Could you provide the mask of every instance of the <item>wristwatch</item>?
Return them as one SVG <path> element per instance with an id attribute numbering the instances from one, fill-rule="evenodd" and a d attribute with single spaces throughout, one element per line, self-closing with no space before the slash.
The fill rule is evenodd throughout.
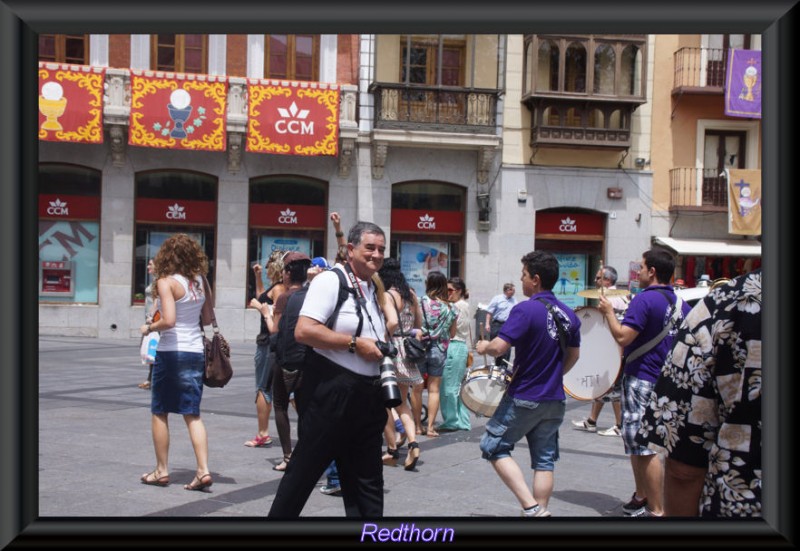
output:
<path id="1" fill-rule="evenodd" d="M 353 335 L 348 347 L 348 352 L 355 354 L 356 350 L 356 344 L 357 336 Z"/>

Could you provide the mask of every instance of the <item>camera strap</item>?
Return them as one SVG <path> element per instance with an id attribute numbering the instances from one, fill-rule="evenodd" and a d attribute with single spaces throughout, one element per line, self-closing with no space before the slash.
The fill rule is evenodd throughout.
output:
<path id="1" fill-rule="evenodd" d="M 376 329 L 370 314 L 367 308 L 367 300 L 361 288 L 357 278 L 348 262 L 344 264 L 345 271 L 349 279 L 354 290 L 354 298 L 356 302 L 356 313 L 358 317 L 358 326 L 355 335 L 360 336 L 363 326 L 363 315 L 361 311 L 363 309 L 366 314 L 371 327 L 375 335 L 379 337 L 380 333 Z"/>

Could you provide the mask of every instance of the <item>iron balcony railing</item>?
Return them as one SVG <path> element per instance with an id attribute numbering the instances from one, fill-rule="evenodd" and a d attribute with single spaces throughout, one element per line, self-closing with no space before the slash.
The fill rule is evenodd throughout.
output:
<path id="1" fill-rule="evenodd" d="M 698 89 L 710 92 L 721 92 L 725 78 L 727 55 L 727 51 L 723 49 L 709 48 L 683 47 L 674 53 L 674 90 L 691 89 Z"/>
<path id="2" fill-rule="evenodd" d="M 727 179 L 716 169 L 710 169 L 679 167 L 669 170 L 671 192 L 670 201 L 670 208 L 695 208 L 699 210 L 725 210 L 728 206 Z"/>
<path id="3" fill-rule="evenodd" d="M 494 134 L 496 130 L 496 115 L 499 90 L 449 87 L 409 85 L 394 83 L 373 83 L 370 89 L 375 98 L 375 127 L 387 129 L 428 130 L 450 132 L 462 132 L 484 134 Z"/>

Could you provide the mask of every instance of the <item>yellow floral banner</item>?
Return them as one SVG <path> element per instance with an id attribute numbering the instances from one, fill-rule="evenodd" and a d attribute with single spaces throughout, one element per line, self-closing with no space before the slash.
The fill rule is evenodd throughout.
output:
<path id="1" fill-rule="evenodd" d="M 138 74 L 131 72 L 131 102 L 129 144 L 139 146 L 206 151 L 224 151 L 226 147 L 226 105 L 228 84 L 225 77 L 168 73 L 152 73 Z"/>
<path id="2" fill-rule="evenodd" d="M 103 142 L 102 111 L 102 100 L 105 68 L 40 62 L 38 67 L 39 85 L 39 123 L 38 136 L 40 140 L 49 141 L 87 143 L 98 144 Z"/>
<path id="3" fill-rule="evenodd" d="M 248 132 L 246 148 L 248 152 L 298 155 L 338 155 L 339 108 L 339 86 L 313 82 L 251 81 L 248 85 Z"/>

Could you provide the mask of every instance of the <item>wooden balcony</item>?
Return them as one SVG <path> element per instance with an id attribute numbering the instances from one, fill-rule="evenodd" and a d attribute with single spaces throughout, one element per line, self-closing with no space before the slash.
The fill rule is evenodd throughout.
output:
<path id="1" fill-rule="evenodd" d="M 375 128 L 482 134 L 495 134 L 498 90 L 486 89 L 409 85 L 394 83 L 373 83 L 370 88 L 375 97 L 375 109 L 374 114 Z"/>
<path id="2" fill-rule="evenodd" d="M 669 170 L 670 182 L 670 210 L 692 210 L 712 212 L 727 211 L 728 207 L 728 200 L 727 181 L 725 177 L 720 175 L 720 171 L 716 169 L 707 169 L 683 167 L 679 167 Z"/>
<path id="3" fill-rule="evenodd" d="M 722 49 L 686 47 L 674 52 L 674 80 L 672 94 L 688 93 L 695 94 L 722 94 L 725 80 L 727 56 L 727 51 Z"/>

